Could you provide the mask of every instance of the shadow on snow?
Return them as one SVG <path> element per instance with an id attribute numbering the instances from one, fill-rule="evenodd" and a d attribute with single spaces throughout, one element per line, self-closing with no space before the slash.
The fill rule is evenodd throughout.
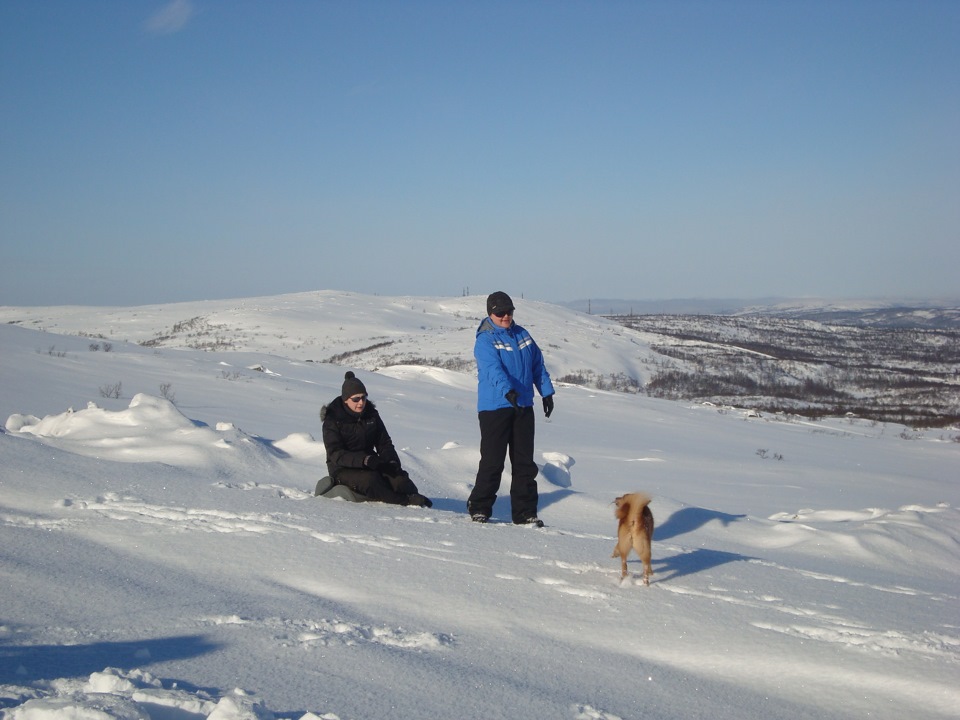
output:
<path id="1" fill-rule="evenodd" d="M 685 507 L 675 512 L 661 525 L 657 525 L 654 532 L 654 541 L 666 541 L 698 529 L 704 525 L 715 520 L 720 522 L 725 526 L 729 525 L 746 517 L 746 515 L 734 515 L 698 507 Z"/>
<path id="2" fill-rule="evenodd" d="M 174 637 L 136 641 L 114 642 L 98 642 L 74 645 L 0 645 L 0 684 L 20 684 L 46 678 L 84 677 L 108 667 L 127 669 L 147 666 L 153 663 L 196 657 L 217 650 L 221 645 L 198 635 L 186 635 Z"/>

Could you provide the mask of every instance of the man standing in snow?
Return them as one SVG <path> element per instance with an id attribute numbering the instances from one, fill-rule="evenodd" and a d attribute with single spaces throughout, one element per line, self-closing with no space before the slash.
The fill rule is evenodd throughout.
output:
<path id="1" fill-rule="evenodd" d="M 500 484 L 508 449 L 511 463 L 512 479 L 510 491 L 512 520 L 517 524 L 544 526 L 537 515 L 538 503 L 537 466 L 533 459 L 535 426 L 533 406 L 535 386 L 542 399 L 545 416 L 549 419 L 554 407 L 554 389 L 544 365 L 542 353 L 528 332 L 513 321 L 515 307 L 510 297 L 500 290 L 487 297 L 487 316 L 477 328 L 474 352 L 478 371 L 478 411 L 481 434 L 480 461 L 475 483 L 466 506 L 473 521 L 484 523 L 490 518 Z"/>

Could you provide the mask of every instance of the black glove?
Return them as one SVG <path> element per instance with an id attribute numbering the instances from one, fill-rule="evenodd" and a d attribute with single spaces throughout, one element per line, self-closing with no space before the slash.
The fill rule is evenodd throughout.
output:
<path id="1" fill-rule="evenodd" d="M 547 418 L 549 418 L 554 409 L 554 397 L 551 393 L 551 395 L 547 396 L 542 399 L 545 416 Z"/>
<path id="2" fill-rule="evenodd" d="M 363 463 L 364 467 L 371 470 L 380 470 L 386 467 L 387 463 L 382 460 L 377 454 L 373 453 L 365 456 Z"/>
<path id="3" fill-rule="evenodd" d="M 520 409 L 517 401 L 518 395 L 517 390 L 512 389 L 506 393 L 505 397 L 510 404 L 515 410 L 519 411 Z"/>

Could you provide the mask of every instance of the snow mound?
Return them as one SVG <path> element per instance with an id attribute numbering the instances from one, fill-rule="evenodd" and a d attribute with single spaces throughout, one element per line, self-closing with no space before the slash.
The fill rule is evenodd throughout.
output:
<path id="1" fill-rule="evenodd" d="M 548 451 L 541 454 L 545 462 L 541 469 L 541 474 L 547 481 L 556 486 L 564 488 L 569 488 L 572 484 L 572 480 L 570 469 L 575 463 L 574 459 L 564 453 Z"/>
<path id="2" fill-rule="evenodd" d="M 72 409 L 39 419 L 31 415 L 10 415 L 5 427 L 10 433 L 35 436 L 70 452 L 115 461 L 136 463 L 159 462 L 177 466 L 202 466 L 238 447 L 247 447 L 247 455 L 276 454 L 276 449 L 250 437 L 229 423 L 218 423 L 216 432 L 202 423 L 196 423 L 183 415 L 170 400 L 141 393 L 134 396 L 127 409 L 118 411 L 107 410 L 90 403 L 86 409 L 78 411 Z"/>
<path id="3" fill-rule="evenodd" d="M 463 390 L 476 390 L 476 378 L 471 374 L 464 373 L 431 366 L 409 365 L 395 365 L 378 370 L 378 374 L 400 380 L 421 379 L 428 379 L 440 385 Z"/>
<path id="4" fill-rule="evenodd" d="M 139 670 L 124 671 L 114 668 L 107 668 L 100 672 L 94 672 L 85 680 L 62 679 L 53 684 L 39 683 L 40 687 L 29 690 L 34 697 L 7 711 L 5 717 L 12 720 L 203 720 L 273 720 L 274 715 L 257 697 L 237 688 L 218 698 L 204 691 L 188 692 L 174 687 L 165 689 L 162 683 L 149 673 Z M 309 720 L 320 717 L 330 720 L 335 720 L 337 716 L 328 714 L 321 716 L 306 712 L 301 720 Z"/>
<path id="5" fill-rule="evenodd" d="M 324 460 L 326 456 L 326 451 L 322 442 L 316 440 L 308 433 L 294 433 L 273 443 L 274 446 L 288 455 L 297 458 L 305 460 L 318 459 Z"/>

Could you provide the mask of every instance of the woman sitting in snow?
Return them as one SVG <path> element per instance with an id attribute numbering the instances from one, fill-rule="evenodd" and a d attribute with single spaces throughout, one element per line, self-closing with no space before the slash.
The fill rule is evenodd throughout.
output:
<path id="1" fill-rule="evenodd" d="M 374 404 L 369 401 L 365 385 L 349 370 L 345 375 L 341 395 L 321 409 L 322 434 L 327 456 L 328 473 L 336 483 L 346 486 L 370 500 L 408 506 L 431 507 L 433 503 L 421 494 L 407 473 L 402 469 L 399 457 L 383 422 Z"/>

